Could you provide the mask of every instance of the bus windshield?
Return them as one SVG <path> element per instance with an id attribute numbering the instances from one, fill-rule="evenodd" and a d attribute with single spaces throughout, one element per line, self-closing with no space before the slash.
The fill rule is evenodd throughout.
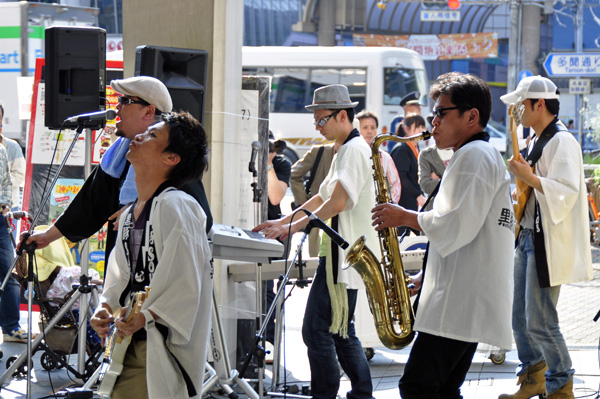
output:
<path id="1" fill-rule="evenodd" d="M 398 105 L 403 96 L 414 91 L 420 91 L 420 87 L 427 87 L 427 81 L 424 69 L 420 70 L 395 67 L 384 67 L 384 86 L 383 101 L 384 105 Z M 428 93 L 421 93 L 421 103 L 425 104 Z"/>

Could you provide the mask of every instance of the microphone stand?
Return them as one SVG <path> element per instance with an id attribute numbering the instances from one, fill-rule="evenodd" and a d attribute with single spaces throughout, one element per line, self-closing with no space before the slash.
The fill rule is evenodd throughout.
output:
<path id="1" fill-rule="evenodd" d="M 255 273 L 256 285 L 256 305 L 255 322 L 257 331 L 257 335 L 262 341 L 264 330 L 262 320 L 262 263 L 258 262 Z M 263 191 L 259 188 L 258 181 L 258 175 L 255 162 L 251 159 L 249 166 L 249 172 L 251 172 L 254 180 L 251 185 L 253 192 L 253 200 L 255 208 L 254 217 L 254 225 L 256 226 L 262 222 L 261 211 L 261 204 Z M 265 351 L 263 346 L 257 345 L 260 350 L 260 356 L 257 356 L 258 364 L 258 393 L 259 399 L 263 399 L 264 357 Z M 256 343 L 253 343 L 249 351 L 250 356 L 247 355 L 239 375 L 242 379 L 252 357 L 253 349 L 256 351 Z M 270 320 L 268 318 L 264 320 Z"/>
<path id="2" fill-rule="evenodd" d="M 3 293 L 4 289 L 16 266 L 17 260 L 25 250 L 29 255 L 27 283 L 28 301 L 28 329 L 27 352 L 27 399 L 31 399 L 31 377 L 32 355 L 32 311 L 34 291 L 33 288 L 34 275 L 33 266 L 33 259 L 35 255 L 35 243 L 29 244 L 25 244 L 31 234 L 42 212 L 43 207 L 48 201 L 60 174 L 81 134 L 89 122 L 98 123 L 95 121 L 83 121 L 78 124 L 75 135 L 66 153 L 53 178 L 52 182 L 43 196 L 29 229 L 22 240 L 19 247 L 16 252 L 17 255 L 14 259 L 11 267 L 5 277 L 0 289 L 0 297 Z M 79 338 L 85 340 L 85 335 L 80 333 Z M 85 356 L 85 352 L 79 352 L 79 356 Z M 18 367 L 16 360 L 12 367 Z M 84 309 L 80 308 L 80 315 Z"/>

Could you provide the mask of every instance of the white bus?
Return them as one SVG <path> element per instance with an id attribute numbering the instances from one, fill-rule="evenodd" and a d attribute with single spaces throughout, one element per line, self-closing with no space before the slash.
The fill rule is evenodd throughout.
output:
<path id="1" fill-rule="evenodd" d="M 313 123 L 313 115 L 305 110 L 305 105 L 311 104 L 314 90 L 321 86 L 331 84 L 343 84 L 348 87 L 352 100 L 360 102 L 355 111 L 368 110 L 375 112 L 379 117 L 379 133 L 389 133 L 391 120 L 404 113 L 398 104 L 403 96 L 414 91 L 420 91 L 422 104 L 428 104 L 428 86 L 426 70 L 422 59 L 416 52 L 407 49 L 387 47 L 270 47 L 243 47 L 242 63 L 244 75 L 272 77 L 270 100 L 270 113 L 269 128 L 277 139 L 284 139 L 289 147 L 285 155 L 293 161 L 299 158 L 313 145 L 322 143 L 326 140 L 315 130 Z M 428 106 L 424 105 L 422 115 L 428 115 Z"/>

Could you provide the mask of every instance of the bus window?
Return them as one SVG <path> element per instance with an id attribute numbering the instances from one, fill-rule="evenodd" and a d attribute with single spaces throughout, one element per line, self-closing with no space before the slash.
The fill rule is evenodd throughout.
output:
<path id="1" fill-rule="evenodd" d="M 272 76 L 270 103 L 271 113 L 307 113 L 305 105 L 312 103 L 314 90 L 324 85 L 337 84 L 343 84 L 348 87 L 352 101 L 359 101 L 359 110 L 366 107 L 366 68 L 288 68 L 282 67 L 278 68 L 266 67 L 246 68 L 244 70 L 244 74 L 260 76 Z"/>
<path id="2" fill-rule="evenodd" d="M 420 91 L 420 87 L 426 87 L 426 77 L 424 71 L 418 70 L 393 67 L 386 67 L 384 70 L 384 105 L 398 105 L 403 96 L 414 91 Z M 425 105 L 428 93 L 421 93 L 421 103 Z"/>

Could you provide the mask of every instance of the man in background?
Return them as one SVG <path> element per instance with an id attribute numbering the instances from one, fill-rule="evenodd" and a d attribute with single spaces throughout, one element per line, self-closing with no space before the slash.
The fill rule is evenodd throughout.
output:
<path id="1" fill-rule="evenodd" d="M 21 147 L 15 140 L 5 137 L 2 133 L 3 120 L 5 111 L 2 103 L 0 103 L 0 143 L 5 148 L 7 153 L 11 179 L 12 187 L 12 211 L 17 211 L 21 209 L 22 195 L 25 179 L 26 162 Z"/>

